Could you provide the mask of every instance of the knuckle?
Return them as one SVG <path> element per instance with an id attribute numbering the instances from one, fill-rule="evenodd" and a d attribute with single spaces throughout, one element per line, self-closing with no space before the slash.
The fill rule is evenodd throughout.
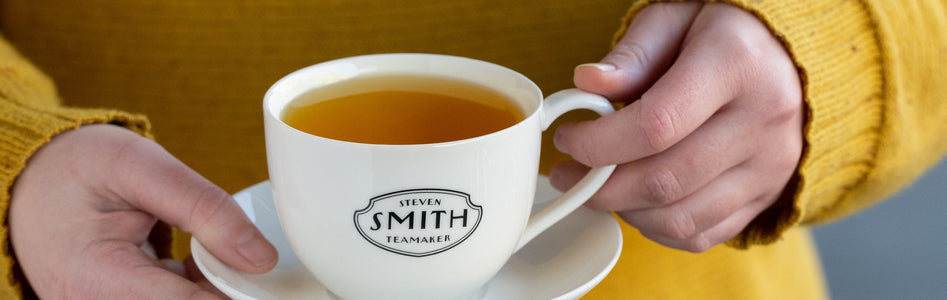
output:
<path id="1" fill-rule="evenodd" d="M 197 187 L 196 196 L 192 201 L 187 224 L 190 224 L 189 228 L 181 228 L 184 230 L 191 233 L 203 231 L 206 226 L 218 218 L 225 210 L 230 201 L 230 196 L 220 188 L 211 184 L 202 184 Z"/>
<path id="2" fill-rule="evenodd" d="M 643 123 L 638 126 L 642 132 L 642 136 L 645 138 L 651 153 L 656 153 L 661 152 L 669 148 L 673 144 L 679 118 L 673 109 L 665 105 L 656 105 L 648 109 L 641 110 L 645 115 L 636 119 Z"/>
<path id="3" fill-rule="evenodd" d="M 620 42 L 612 51 L 612 55 L 617 57 L 622 61 L 637 66 L 647 66 L 651 60 L 646 50 L 638 42 L 631 40 Z"/>
<path id="4" fill-rule="evenodd" d="M 799 99 L 793 99 L 789 97 L 778 95 L 771 97 L 772 116 L 770 118 L 770 122 L 776 124 L 774 125 L 787 124 L 798 119 L 798 117 L 801 113 L 801 107 Z"/>
<path id="5" fill-rule="evenodd" d="M 670 204 L 676 201 L 680 197 L 682 189 L 680 181 L 676 175 L 669 168 L 661 168 L 656 171 L 650 172 L 643 181 L 644 185 L 645 199 L 658 206 L 662 206 Z"/>
<path id="6" fill-rule="evenodd" d="M 779 124 L 783 124 L 797 120 L 802 113 L 804 108 L 801 87 L 797 84 L 790 83 L 796 74 L 788 76 L 773 75 L 759 86 L 764 86 L 768 91 L 762 94 L 766 102 L 765 107 L 769 114 L 772 123 Z"/>
<path id="7" fill-rule="evenodd" d="M 754 65 L 758 64 L 764 60 L 764 53 L 756 40 L 754 35 L 742 34 L 739 32 L 727 31 L 724 38 L 730 42 L 724 45 L 723 46 L 725 52 L 731 60 L 739 65 L 749 64 Z"/>
<path id="8" fill-rule="evenodd" d="M 787 70 L 785 76 L 777 76 L 776 83 L 782 83 L 780 84 L 773 84 L 774 90 L 774 97 L 781 111 L 790 111 L 794 112 L 799 110 L 802 106 L 802 91 L 795 68 L 796 67 L 788 63 L 782 68 Z"/>
<path id="9" fill-rule="evenodd" d="M 749 37 L 730 32 L 723 38 L 731 42 L 721 46 L 722 62 L 726 65 L 725 72 L 730 74 L 730 78 L 739 82 L 759 83 L 761 79 L 769 76 L 773 71 L 766 67 L 767 61 L 764 51 Z M 753 86 L 743 86 L 743 88 L 753 88 Z"/>
<path id="10" fill-rule="evenodd" d="M 761 145 L 763 152 L 767 155 L 759 155 L 754 158 L 764 160 L 767 168 L 777 171 L 795 170 L 798 166 L 802 156 L 804 144 L 801 128 L 786 129 L 794 132 L 780 134 L 776 137 Z"/>
<path id="11" fill-rule="evenodd" d="M 662 230 L 664 235 L 672 240 L 688 242 L 696 233 L 696 224 L 692 215 L 686 212 L 680 212 L 672 214 L 663 220 L 663 226 Z"/>
<path id="12" fill-rule="evenodd" d="M 783 144 L 782 149 L 778 151 L 778 155 L 774 158 L 775 162 L 775 170 L 795 170 L 797 167 L 801 158 L 802 152 L 802 142 L 792 139 L 787 139 L 787 141 Z"/>
<path id="13" fill-rule="evenodd" d="M 801 135 L 802 123 L 802 116 L 804 109 L 801 93 L 798 89 L 798 87 L 787 85 L 781 89 L 796 89 L 798 90 L 782 92 L 775 97 L 776 106 L 775 120 L 780 123 L 784 124 L 788 123 L 797 129 Z M 798 124 L 791 124 L 795 122 Z"/>

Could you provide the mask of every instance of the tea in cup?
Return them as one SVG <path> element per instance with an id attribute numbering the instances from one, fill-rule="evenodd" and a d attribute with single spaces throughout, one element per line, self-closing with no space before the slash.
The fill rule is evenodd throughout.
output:
<path id="1" fill-rule="evenodd" d="M 530 216 L 538 173 L 541 134 L 558 116 L 573 109 L 589 109 L 604 115 L 614 110 L 606 98 L 572 89 L 558 92 L 544 100 L 538 87 L 525 76 L 502 66 L 468 58 L 429 54 L 380 54 L 339 59 L 307 67 L 290 74 L 275 83 L 264 96 L 264 122 L 269 173 L 280 223 L 296 255 L 307 269 L 338 298 L 349 299 L 476 299 L 483 287 L 521 246 L 584 203 L 609 177 L 615 166 L 594 168 L 579 183 L 543 210 Z"/>

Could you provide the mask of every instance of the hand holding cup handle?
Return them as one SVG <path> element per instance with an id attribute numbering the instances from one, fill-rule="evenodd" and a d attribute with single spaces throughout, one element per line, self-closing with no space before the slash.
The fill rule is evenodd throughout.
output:
<path id="1" fill-rule="evenodd" d="M 516 252 L 538 235 L 569 214 L 580 206 L 592 196 L 606 181 L 615 169 L 616 165 L 608 165 L 591 169 L 578 183 L 554 200 L 547 207 L 531 216 L 525 229 L 515 249 Z M 566 89 L 550 95 L 544 100 L 541 112 L 541 125 L 543 131 L 547 130 L 553 121 L 567 112 L 579 109 L 587 109 L 595 112 L 602 116 L 614 112 L 614 107 L 605 97 L 575 89 Z"/>

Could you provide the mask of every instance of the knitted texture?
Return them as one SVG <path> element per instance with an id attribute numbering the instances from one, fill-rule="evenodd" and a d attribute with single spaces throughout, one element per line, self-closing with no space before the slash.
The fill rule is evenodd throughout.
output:
<path id="1" fill-rule="evenodd" d="M 947 123 L 939 121 L 947 117 L 947 85 L 941 84 L 947 74 L 947 24 L 944 1 L 914 1 L 907 3 L 887 1 L 720 1 L 741 7 L 758 16 L 784 44 L 799 69 L 808 110 L 805 130 L 806 146 L 798 173 L 799 181 L 788 197 L 761 215 L 729 244 L 739 247 L 777 242 L 781 232 L 798 224 L 810 224 L 838 219 L 875 203 L 908 184 L 939 159 L 947 149 L 947 139 L 943 138 Z M 626 26 L 637 12 L 651 1 L 640 1 L 634 5 L 626 18 Z M 620 40 L 623 30 L 615 36 Z"/>
<path id="2" fill-rule="evenodd" d="M 805 149 L 796 177 L 782 199 L 758 217 L 728 244 L 741 250 L 763 243 L 770 246 L 750 248 L 738 256 L 717 247 L 697 258 L 686 254 L 664 253 L 641 259 L 640 254 L 658 250 L 640 246 L 646 242 L 625 230 L 625 244 L 639 249 L 624 253 L 619 266 L 636 264 L 635 272 L 613 272 L 589 297 L 606 299 L 618 295 L 632 295 L 642 298 L 680 299 L 811 299 L 827 297 L 819 292 L 820 284 L 789 275 L 811 267 L 804 256 L 814 255 L 807 246 L 796 245 L 797 225 L 836 220 L 873 204 L 902 188 L 942 157 L 947 149 L 947 121 L 947 64 L 947 4 L 943 1 L 752 1 L 720 1 L 738 6 L 758 16 L 784 44 L 799 70 L 808 111 L 805 129 Z M 759 249 L 788 248 L 796 247 L 792 265 L 777 267 L 779 263 L 764 259 L 778 257 L 773 250 L 763 255 Z M 653 1 L 637 1 L 624 19 L 627 27 L 638 11 Z M 695 272 L 679 272 L 680 268 L 708 272 L 698 280 L 700 284 L 682 284 Z M 731 285 L 732 276 L 745 276 L 746 284 L 738 287 Z M 677 282 L 674 292 L 668 292 L 666 281 Z M 759 270 L 757 274 L 737 273 L 733 270 Z M 624 28 L 615 35 L 616 42 L 624 35 Z M 660 269 L 661 274 L 641 273 Z"/>
<path id="3" fill-rule="evenodd" d="M 153 132 L 159 143 L 195 170 L 231 193 L 266 178 L 260 102 L 266 88 L 281 76 L 301 67 L 334 58 L 377 52 L 430 52 L 467 56 L 507 65 L 535 80 L 547 93 L 570 87 L 573 66 L 598 60 L 607 52 L 612 33 L 626 11 L 625 26 L 648 1 L 635 1 L 630 10 L 624 0 L 554 1 L 448 1 L 423 4 L 400 0 L 371 5 L 358 1 L 82 1 L 82 9 L 54 0 L 0 0 L 0 26 L 5 38 L 22 52 L 22 56 L 5 43 L 0 43 L 0 182 L 3 186 L 0 271 L 7 280 L 0 287 L 0 299 L 19 296 L 5 219 L 10 187 L 32 153 L 57 133 L 89 123 L 114 123 L 142 133 Z M 685 253 L 657 245 L 623 223 L 624 250 L 616 268 L 587 298 L 616 299 L 816 299 L 826 297 L 817 258 L 807 230 L 798 225 L 837 219 L 866 207 L 904 186 L 944 154 L 947 84 L 945 1 L 737 0 L 727 1 L 757 15 L 786 46 L 802 76 L 807 106 L 806 149 L 796 179 L 786 197 L 755 220 L 738 238 L 701 254 Z M 542 170 L 567 157 L 555 152 L 549 135 L 544 137 Z M 187 257 L 187 235 L 175 230 L 171 247 L 176 258 Z M 152 131 L 143 117 L 109 109 L 77 109 L 81 107 L 110 107 L 147 114 L 157 127 Z"/>
<path id="4" fill-rule="evenodd" d="M 6 299 L 19 298 L 21 295 L 19 279 L 12 270 L 16 269 L 9 237 L 7 215 L 11 194 L 11 188 L 16 177 L 26 165 L 30 155 L 51 139 L 57 133 L 91 123 L 108 123 L 120 125 L 147 136 L 150 125 L 143 116 L 104 109 L 81 109 L 58 106 L 59 99 L 51 82 L 5 42 L 0 40 L 0 192 L 0 208 L 3 212 L 0 216 L 0 258 L 0 267 L 3 271 L 3 284 L 0 284 L 0 298 Z"/>

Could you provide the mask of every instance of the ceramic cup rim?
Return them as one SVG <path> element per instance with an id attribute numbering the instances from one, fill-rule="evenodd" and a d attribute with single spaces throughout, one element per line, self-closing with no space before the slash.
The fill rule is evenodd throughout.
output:
<path id="1" fill-rule="evenodd" d="M 356 146 L 379 148 L 404 148 L 437 147 L 471 143 L 497 135 L 501 135 L 541 116 L 543 95 L 540 89 L 534 82 L 524 75 L 507 67 L 486 61 L 465 57 L 441 54 L 417 53 L 382 53 L 347 57 L 314 64 L 297 70 L 282 77 L 271 86 L 264 95 L 263 105 L 264 117 L 270 119 L 283 128 L 322 142 L 346 144 Z M 519 89 L 516 96 L 506 91 L 500 91 L 519 104 L 524 110 L 525 117 L 515 124 L 498 131 L 474 137 L 444 142 L 417 144 L 379 144 L 354 142 L 322 137 L 301 131 L 285 123 L 280 115 L 292 100 L 309 91 L 358 77 L 385 73 L 377 67 L 360 67 L 356 64 L 369 64 L 373 62 L 394 61 L 410 61 L 430 60 L 437 62 L 451 62 L 474 66 L 491 72 L 504 73 L 513 78 L 517 85 L 511 88 Z M 469 82 L 472 76 L 487 76 L 485 75 L 470 75 L 469 70 L 460 70 L 452 78 Z M 435 75 L 447 75 L 443 72 L 428 72 L 419 67 L 416 74 Z M 317 82 L 299 82 L 300 78 L 320 77 Z M 333 69 L 341 72 L 326 72 Z M 483 84 L 490 88 L 496 89 L 496 87 Z M 405 72 L 390 72 L 396 74 Z"/>

